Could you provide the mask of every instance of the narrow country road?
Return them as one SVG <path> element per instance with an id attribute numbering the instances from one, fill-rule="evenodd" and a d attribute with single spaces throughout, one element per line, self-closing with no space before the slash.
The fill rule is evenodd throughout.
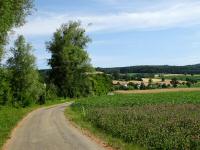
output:
<path id="1" fill-rule="evenodd" d="M 11 139 L 8 141 L 4 148 L 4 150 L 103 150 L 103 148 L 78 131 L 78 130 L 71 126 L 71 124 L 67 120 L 64 115 L 64 109 L 70 104 L 61 104 L 56 106 L 47 108 L 42 108 L 35 111 L 29 114 L 16 128 L 13 132 Z"/>

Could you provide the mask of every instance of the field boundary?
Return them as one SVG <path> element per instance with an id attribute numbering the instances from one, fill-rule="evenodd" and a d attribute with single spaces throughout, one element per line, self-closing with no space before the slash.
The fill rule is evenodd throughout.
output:
<path id="1" fill-rule="evenodd" d="M 65 115 L 66 119 L 70 122 L 73 127 L 77 129 L 81 132 L 86 136 L 87 136 L 92 140 L 103 146 L 105 149 L 106 150 L 117 150 L 121 148 L 129 150 L 144 150 L 138 146 L 134 144 L 130 144 L 126 143 L 122 140 L 118 138 L 113 137 L 110 135 L 101 130 L 94 126 L 89 122 L 88 122 L 83 119 L 82 120 L 82 116 L 80 113 L 73 111 L 71 107 L 69 105 L 65 110 Z"/>
<path id="2" fill-rule="evenodd" d="M 114 93 L 119 94 L 139 94 L 152 93 L 156 93 L 171 92 L 189 92 L 196 91 L 200 91 L 200 88 L 172 88 L 170 89 L 160 89 L 144 90 L 120 90 L 114 91 Z"/>

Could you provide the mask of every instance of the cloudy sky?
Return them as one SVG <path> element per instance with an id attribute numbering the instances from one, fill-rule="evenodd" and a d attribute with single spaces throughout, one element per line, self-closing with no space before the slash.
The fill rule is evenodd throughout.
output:
<path id="1" fill-rule="evenodd" d="M 48 68 L 47 64 L 47 60 L 50 56 L 45 47 L 45 43 L 51 39 L 52 35 L 61 24 L 66 23 L 70 20 L 80 20 L 87 33 L 92 39 L 92 43 L 89 44 L 87 50 L 92 60 L 92 64 L 97 67 L 110 67 L 119 66 L 142 65 L 178 65 L 195 64 L 200 63 L 200 0 L 116 0 L 35 0 L 35 6 L 37 10 L 27 19 L 27 23 L 22 27 L 15 30 L 17 34 L 23 34 L 34 47 L 35 51 L 34 52 L 37 58 L 37 64 L 39 68 Z"/>

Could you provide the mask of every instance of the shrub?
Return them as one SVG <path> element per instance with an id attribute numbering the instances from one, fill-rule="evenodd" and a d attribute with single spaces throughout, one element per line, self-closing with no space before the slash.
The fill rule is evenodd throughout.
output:
<path id="1" fill-rule="evenodd" d="M 191 87 L 192 83 L 189 81 L 186 82 L 187 87 Z"/>
<path id="2" fill-rule="evenodd" d="M 167 86 L 165 82 L 163 85 L 162 83 L 162 88 L 167 88 Z"/>
<path id="3" fill-rule="evenodd" d="M 52 100 L 57 99 L 58 95 L 57 97 L 57 90 L 56 86 L 52 83 L 48 84 L 46 86 L 45 93 L 46 91 L 45 96 L 46 98 L 44 99 L 48 100 Z"/>
<path id="4" fill-rule="evenodd" d="M 92 89 L 91 89 L 93 93 L 93 95 L 97 95 L 99 96 L 101 95 L 105 95 L 109 93 L 112 89 L 112 83 L 111 79 L 108 75 L 104 74 L 95 74 L 97 75 L 92 75 L 91 77 L 92 85 Z"/>
<path id="5" fill-rule="evenodd" d="M 142 82 L 140 85 L 140 90 L 145 90 L 146 88 L 145 84 Z"/>
<path id="6" fill-rule="evenodd" d="M 170 82 L 175 89 L 177 87 L 179 83 L 177 79 L 178 78 L 172 78 Z"/>
<path id="7" fill-rule="evenodd" d="M 4 68 L 0 68 L 0 105 L 5 105 L 11 102 L 12 100 L 12 94 L 9 82 L 9 72 Z"/>

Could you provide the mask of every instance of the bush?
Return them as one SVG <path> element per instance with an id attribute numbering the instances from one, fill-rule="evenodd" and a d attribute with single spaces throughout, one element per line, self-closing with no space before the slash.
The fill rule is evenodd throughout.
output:
<path id="1" fill-rule="evenodd" d="M 45 90 L 46 93 L 45 94 L 46 100 L 52 100 L 57 99 L 58 95 L 57 97 L 57 89 L 55 85 L 51 83 L 46 85 L 46 90 L 45 88 L 46 92 Z"/>
<path id="2" fill-rule="evenodd" d="M 178 78 L 172 78 L 170 82 L 175 89 L 177 87 L 179 83 L 177 79 Z"/>
<path id="3" fill-rule="evenodd" d="M 145 84 L 142 82 L 140 85 L 140 90 L 145 90 L 146 88 Z"/>
<path id="4" fill-rule="evenodd" d="M 7 70 L 3 68 L 0 68 L 0 105 L 5 105 L 11 102 L 12 100 L 12 94 L 9 82 L 9 74 Z"/>
<path id="5" fill-rule="evenodd" d="M 190 84 L 194 84 L 198 82 L 196 79 L 190 78 L 186 78 L 186 81 L 192 83 Z"/>
<path id="6" fill-rule="evenodd" d="M 165 83 L 161 85 L 163 89 L 164 88 L 168 88 L 167 87 L 166 83 Z"/>
<path id="7" fill-rule="evenodd" d="M 191 87 L 192 83 L 189 81 L 186 82 L 187 87 Z"/>
<path id="8" fill-rule="evenodd" d="M 92 84 L 91 91 L 93 94 L 94 95 L 99 95 L 97 96 L 104 95 L 105 95 L 109 93 L 112 89 L 112 83 L 111 79 L 108 75 L 104 74 L 95 74 L 97 75 L 92 75 L 91 78 Z"/>

